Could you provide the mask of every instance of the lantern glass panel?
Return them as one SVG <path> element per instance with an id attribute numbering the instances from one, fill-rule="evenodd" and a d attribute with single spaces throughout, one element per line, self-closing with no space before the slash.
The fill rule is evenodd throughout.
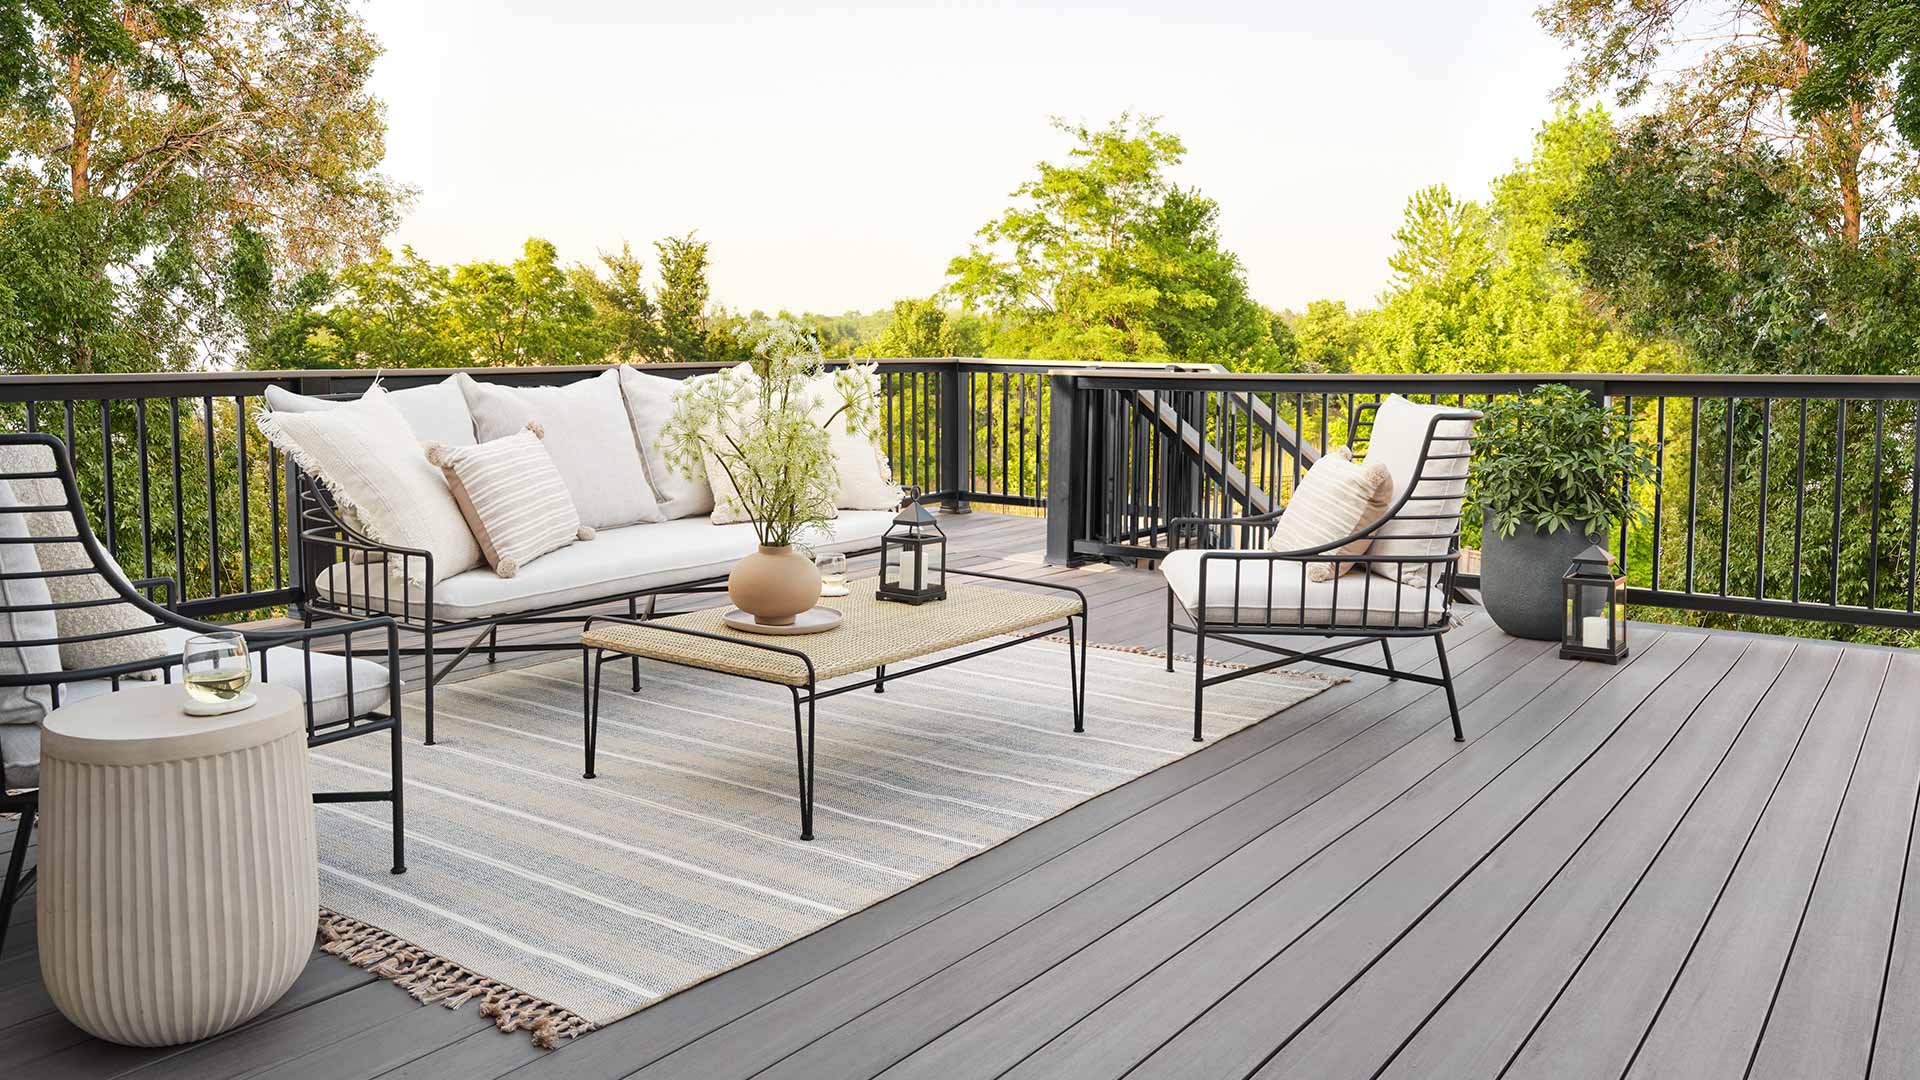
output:
<path id="1" fill-rule="evenodd" d="M 1579 633 L 1574 643 L 1586 648 L 1605 650 L 1610 648 L 1611 619 L 1607 602 L 1611 589 L 1610 583 L 1579 584 L 1575 602 L 1579 612 Z"/>

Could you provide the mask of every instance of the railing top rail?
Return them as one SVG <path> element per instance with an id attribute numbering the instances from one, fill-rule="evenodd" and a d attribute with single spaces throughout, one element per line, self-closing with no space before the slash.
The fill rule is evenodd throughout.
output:
<path id="1" fill-rule="evenodd" d="M 1920 398 L 1920 375 L 1744 375 L 1701 373 L 1620 373 L 1557 372 L 1519 373 L 1366 373 L 1332 374 L 1254 373 L 1092 369 L 1070 373 L 1092 385 L 1110 384 L 1117 388 L 1212 390 L 1287 393 L 1334 393 L 1407 392 L 1435 395 L 1486 395 L 1520 392 L 1545 383 L 1573 384 L 1607 395 L 1756 398 L 1777 397 Z"/>

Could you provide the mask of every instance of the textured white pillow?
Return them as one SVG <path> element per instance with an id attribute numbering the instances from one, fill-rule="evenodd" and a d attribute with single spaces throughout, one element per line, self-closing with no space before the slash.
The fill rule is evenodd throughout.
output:
<path id="1" fill-rule="evenodd" d="M 622 395 L 617 371 L 610 369 L 598 376 L 564 386 L 510 387 L 480 382 L 461 374 L 457 377 L 473 414 L 476 434 L 481 443 L 503 438 L 524 430 L 529 422 L 538 423 L 546 432 L 545 446 L 567 486 L 583 524 L 595 529 L 666 520 L 648 481 Z"/>
<path id="2" fill-rule="evenodd" d="M 1305 475 L 1276 523 L 1267 545 L 1269 551 L 1284 552 L 1315 548 L 1346 536 L 1382 516 L 1390 504 L 1393 478 L 1383 465 L 1354 463 L 1349 448 L 1342 446 L 1322 456 Z M 1309 562 L 1306 573 L 1310 581 L 1328 581 L 1352 568 L 1350 563 Z M 1340 547 L 1329 554 L 1360 555 L 1367 552 L 1373 540 L 1367 536 Z"/>
<path id="3" fill-rule="evenodd" d="M 154 626 L 155 619 L 121 598 L 123 594 L 99 573 L 52 574 L 44 579 L 50 602 L 63 604 L 99 600 L 116 602 L 59 610 L 53 616 L 61 637 L 74 637 Z M 112 666 L 166 656 L 175 650 L 159 633 L 138 633 L 65 643 L 58 648 L 60 669 L 70 671 Z M 94 561 L 78 542 L 42 542 L 31 545 L 37 570 L 51 572 L 90 568 Z M 42 477 L 11 480 L 12 495 L 19 505 L 57 505 L 65 503 L 65 492 L 58 478 Z M 2 448 L 8 472 L 50 472 L 56 467 L 53 452 L 45 446 L 27 445 Z M 35 538 L 72 537 L 80 531 L 71 514 L 60 510 L 25 514 L 27 532 Z M 124 584 L 127 578 L 110 556 L 105 570 Z M 160 677 L 155 669 L 131 676 L 142 680 Z"/>
<path id="4" fill-rule="evenodd" d="M 360 400 L 335 409 L 310 412 L 262 412 L 256 422 L 269 441 L 322 483 L 340 507 L 351 510 L 366 536 L 382 544 L 425 550 L 433 555 L 433 580 L 442 580 L 481 564 L 481 551 L 440 471 L 428 462 L 417 440 L 382 388 L 374 387 Z M 404 561 L 408 579 L 419 585 L 427 579 L 422 559 L 394 560 L 393 574 Z"/>
<path id="5" fill-rule="evenodd" d="M 624 364 L 618 368 L 620 387 L 644 470 L 664 520 L 708 514 L 715 508 L 714 491 L 702 465 L 697 465 L 692 476 L 669 464 L 660 442 L 660 436 L 673 411 L 675 392 L 692 380 L 673 379 L 643 372 Z"/>
<path id="6" fill-rule="evenodd" d="M 400 413 L 415 436 L 421 443 L 434 442 L 455 446 L 471 446 L 476 442 L 472 417 L 455 375 L 432 384 L 396 390 L 386 391 L 388 403 Z M 277 412 L 310 412 L 331 410 L 351 402 L 302 395 L 270 384 L 263 393 L 268 409 Z"/>
<path id="7" fill-rule="evenodd" d="M 1411 539 L 1449 531 L 1450 520 L 1430 520 L 1434 515 L 1459 515 L 1466 492 L 1469 459 L 1464 457 L 1447 460 L 1431 460 L 1415 495 L 1442 497 L 1410 500 L 1377 533 L 1370 553 L 1381 556 L 1406 557 L 1445 555 L 1450 544 L 1449 538 Z M 1456 410 L 1440 406 L 1416 404 L 1397 394 L 1388 396 L 1378 408 L 1370 434 L 1366 463 L 1383 465 L 1393 477 L 1392 501 L 1398 501 L 1412 484 L 1429 427 L 1435 416 Z M 1463 454 L 1470 448 L 1471 421 L 1442 421 L 1436 430 L 1431 455 Z M 1406 585 L 1425 586 L 1430 564 L 1406 564 L 1403 569 L 1392 564 L 1373 563 L 1374 572 L 1397 577 Z"/>
<path id="8" fill-rule="evenodd" d="M 594 539 L 594 530 L 582 525 L 564 482 L 542 444 L 543 431 L 535 424 L 512 436 L 464 448 L 432 443 L 425 448 L 429 463 L 440 468 L 486 560 L 500 578 L 514 578 L 522 566 L 544 554 L 580 540 Z"/>
<path id="9" fill-rule="evenodd" d="M 844 416 L 827 419 L 846 403 L 834 374 L 828 371 L 812 380 L 807 389 L 813 404 L 813 415 L 817 422 L 826 423 L 838 477 L 835 506 L 841 509 L 872 510 L 892 510 L 900 507 L 903 492 L 893 481 L 890 465 L 880 447 L 864 435 L 848 431 Z M 881 393 L 881 382 L 876 365 L 850 367 L 851 376 L 865 383 L 876 397 Z"/>

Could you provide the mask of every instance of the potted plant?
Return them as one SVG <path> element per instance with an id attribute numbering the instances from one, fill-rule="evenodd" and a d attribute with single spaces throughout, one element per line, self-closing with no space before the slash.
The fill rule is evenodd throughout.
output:
<path id="1" fill-rule="evenodd" d="M 838 478 L 827 428 L 836 423 L 871 440 L 879 435 L 879 403 L 871 382 L 852 369 L 836 370 L 830 383 L 822 377 L 823 359 L 814 337 L 790 322 L 776 321 L 751 327 L 752 359 L 727 370 L 687 381 L 675 394 L 674 408 L 661 434 L 668 463 L 693 476 L 704 471 L 715 488 L 715 520 L 742 519 L 752 522 L 759 549 L 736 564 L 729 577 L 729 598 L 763 626 L 789 626 L 819 600 L 820 578 L 812 559 L 795 548 L 812 534 L 823 534 L 834 515 Z"/>
<path id="2" fill-rule="evenodd" d="M 1581 389 L 1562 384 L 1546 384 L 1515 398 L 1497 400 L 1486 408 L 1471 476 L 1473 504 L 1482 522 L 1481 592 L 1486 610 L 1501 629 L 1514 636 L 1557 640 L 1561 631 L 1562 577 L 1575 555 L 1610 535 L 1619 522 L 1638 523 L 1645 513 L 1633 489 L 1652 475 L 1653 463 L 1648 448 L 1633 441 L 1630 431 Z"/>

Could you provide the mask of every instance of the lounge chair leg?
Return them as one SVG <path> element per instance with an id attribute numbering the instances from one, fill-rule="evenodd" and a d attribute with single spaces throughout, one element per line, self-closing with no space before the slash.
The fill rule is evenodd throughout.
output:
<path id="1" fill-rule="evenodd" d="M 1385 666 L 1391 677 L 1397 680 L 1397 672 L 1389 639 L 1383 638 L 1380 641 L 1385 659 Z"/>
<path id="2" fill-rule="evenodd" d="M 434 666 L 435 657 L 432 624 L 429 618 L 423 633 L 424 679 L 425 684 L 423 697 L 424 719 L 424 745 L 435 745 L 434 729 L 435 717 L 434 689 L 436 680 Z"/>
<path id="3" fill-rule="evenodd" d="M 488 638 L 488 645 L 487 662 L 492 665 L 497 663 L 497 639 L 498 623 L 489 629 Z"/>
<path id="4" fill-rule="evenodd" d="M 393 839 L 393 865 L 390 872 L 395 875 L 404 874 L 406 870 L 404 848 L 404 829 L 403 726 L 400 721 L 396 702 L 390 734 L 391 802 L 391 820 Z"/>
<path id="5" fill-rule="evenodd" d="M 4 881 L 0 886 L 0 948 L 4 948 L 7 929 L 12 911 L 21 889 L 25 856 L 36 814 L 35 808 L 30 806 L 21 812 Z"/>
<path id="6" fill-rule="evenodd" d="M 1457 700 L 1448 662 L 1443 636 L 1436 634 L 1434 639 L 1438 656 L 1439 665 L 1450 712 L 1454 741 L 1464 743 L 1464 737 Z"/>
<path id="7" fill-rule="evenodd" d="M 1166 669 L 1169 674 L 1175 671 L 1173 657 L 1175 632 L 1174 621 L 1175 613 L 1174 594 L 1170 586 L 1166 591 Z"/>
<path id="8" fill-rule="evenodd" d="M 1204 742 L 1202 721 L 1203 697 L 1205 683 L 1204 630 L 1204 621 L 1196 622 L 1195 649 L 1195 674 L 1193 715 L 1194 727 L 1193 742 Z"/>

